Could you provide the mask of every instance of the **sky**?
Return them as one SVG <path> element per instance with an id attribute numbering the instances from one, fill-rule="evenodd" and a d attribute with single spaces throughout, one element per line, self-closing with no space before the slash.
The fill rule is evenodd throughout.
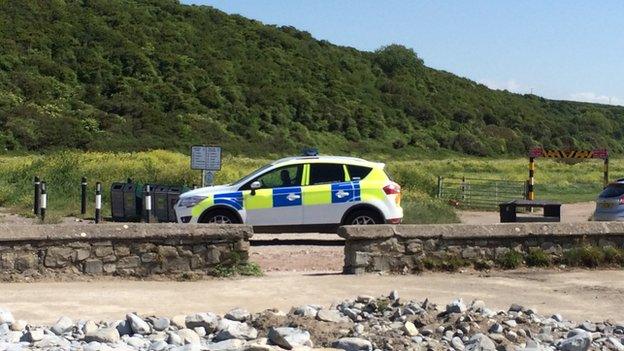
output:
<path id="1" fill-rule="evenodd" d="M 324 39 L 336 44 L 368 51 L 373 51 L 385 45 L 396 43 L 412 48 L 424 61 L 427 66 L 447 71 L 484 84 L 493 89 L 505 89 L 518 93 L 533 93 L 547 98 L 624 105 L 624 0 L 587 1 L 565 0 L 525 0 L 521 1 L 509 0 L 431 0 L 427 1 L 402 0 L 181 0 L 187 4 L 209 5 L 228 13 L 239 14 L 268 24 L 289 25 L 310 32 L 316 39 Z"/>

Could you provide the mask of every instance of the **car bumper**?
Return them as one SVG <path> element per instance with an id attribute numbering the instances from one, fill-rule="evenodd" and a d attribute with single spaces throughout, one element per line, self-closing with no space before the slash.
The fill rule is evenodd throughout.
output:
<path id="1" fill-rule="evenodd" d="M 198 222 L 198 218 L 193 216 L 192 213 L 192 206 L 191 208 L 185 207 L 175 206 L 175 211 L 178 223 L 196 223 Z"/>

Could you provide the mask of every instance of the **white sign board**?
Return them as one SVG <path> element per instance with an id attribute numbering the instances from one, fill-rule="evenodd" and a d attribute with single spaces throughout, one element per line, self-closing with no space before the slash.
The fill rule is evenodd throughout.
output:
<path id="1" fill-rule="evenodd" d="M 192 146 L 191 151 L 191 169 L 205 170 L 212 171 L 217 171 L 221 169 L 221 147 L 215 146 Z"/>

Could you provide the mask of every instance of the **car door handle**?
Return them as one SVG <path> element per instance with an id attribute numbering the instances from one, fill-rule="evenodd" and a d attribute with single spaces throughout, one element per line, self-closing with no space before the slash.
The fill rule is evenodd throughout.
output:
<path id="1" fill-rule="evenodd" d="M 293 194 L 295 193 L 291 193 L 289 194 L 288 194 L 286 198 L 290 201 L 294 201 L 298 199 L 300 199 L 301 196 L 299 195 Z"/>
<path id="2" fill-rule="evenodd" d="M 342 198 L 349 195 L 349 193 L 342 190 L 341 190 L 336 193 L 336 197 L 341 198 Z"/>

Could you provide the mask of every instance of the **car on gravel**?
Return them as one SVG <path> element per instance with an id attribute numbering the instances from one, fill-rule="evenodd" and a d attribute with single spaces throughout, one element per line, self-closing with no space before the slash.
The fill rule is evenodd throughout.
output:
<path id="1" fill-rule="evenodd" d="M 390 223 L 396 224 L 401 222 L 403 215 L 401 204 L 401 187 L 389 178 L 383 164 L 350 157 L 322 156 L 301 156 L 281 159 L 262 167 L 239 180 L 230 184 L 200 188 L 182 194 L 175 207 L 178 223 L 243 223 L 251 225 L 258 231 L 334 231 L 339 225 L 364 225 Z"/>
<path id="2" fill-rule="evenodd" d="M 618 179 L 618 180 L 608 185 L 599 195 L 596 201 L 596 208 L 593 216 L 593 220 L 598 221 L 620 221 L 624 220 L 624 179 Z"/>

